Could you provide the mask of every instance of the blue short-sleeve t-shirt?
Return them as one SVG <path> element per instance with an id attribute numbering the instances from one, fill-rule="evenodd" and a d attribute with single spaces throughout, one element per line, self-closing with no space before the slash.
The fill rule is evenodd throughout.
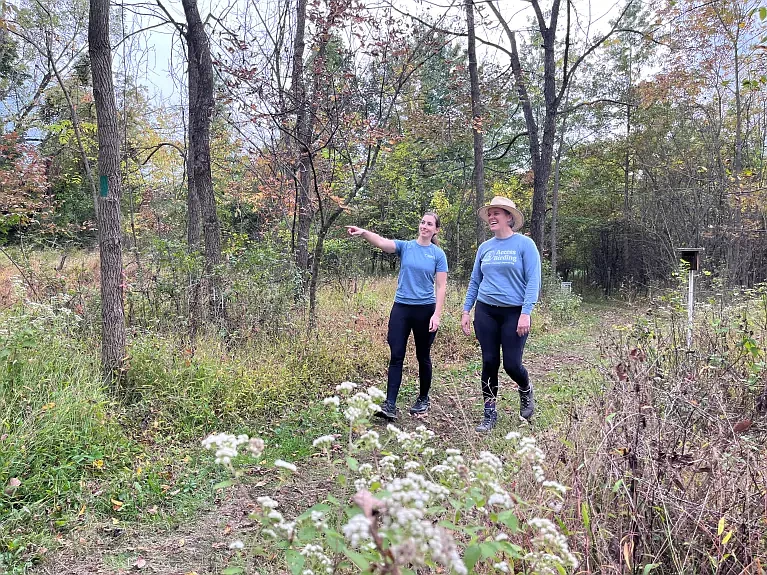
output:
<path id="1" fill-rule="evenodd" d="M 405 241 L 395 240 L 395 253 L 401 258 L 401 263 L 398 281 L 398 286 L 395 296 L 395 302 L 409 305 L 422 305 L 436 303 L 435 286 L 436 272 L 448 272 L 447 260 L 444 251 L 435 244 L 423 246 L 415 240 Z"/>

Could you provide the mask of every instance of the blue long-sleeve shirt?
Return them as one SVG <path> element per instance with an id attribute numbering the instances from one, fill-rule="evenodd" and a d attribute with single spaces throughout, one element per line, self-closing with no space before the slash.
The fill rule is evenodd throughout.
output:
<path id="1" fill-rule="evenodd" d="M 506 307 L 521 306 L 523 314 L 530 314 L 537 301 L 541 283 L 541 266 L 540 255 L 534 242 L 527 236 L 516 233 L 505 239 L 492 238 L 482 243 L 478 249 L 464 304 L 464 311 L 470 311 L 477 300 L 490 305 Z"/>

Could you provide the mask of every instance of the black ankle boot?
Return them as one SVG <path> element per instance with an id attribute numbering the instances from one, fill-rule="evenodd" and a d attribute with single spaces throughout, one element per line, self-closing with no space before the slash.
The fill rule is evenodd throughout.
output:
<path id="1" fill-rule="evenodd" d="M 491 431 L 496 425 L 497 421 L 497 412 L 494 404 L 491 406 L 486 405 L 484 409 L 484 413 L 483 420 L 475 429 L 478 433 L 487 433 Z"/>
<path id="2" fill-rule="evenodd" d="M 534 404 L 533 389 L 531 384 L 527 390 L 519 390 L 520 402 L 520 417 L 521 417 L 528 421 L 533 417 L 535 402 Z"/>

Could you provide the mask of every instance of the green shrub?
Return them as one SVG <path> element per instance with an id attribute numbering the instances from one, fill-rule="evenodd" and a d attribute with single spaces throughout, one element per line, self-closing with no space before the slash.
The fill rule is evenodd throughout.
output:
<path id="1" fill-rule="evenodd" d="M 128 466 L 137 449 L 125 436 L 113 416 L 113 405 L 103 390 L 98 368 L 91 353 L 87 354 L 69 337 L 73 328 L 73 316 L 54 306 L 37 306 L 18 307 L 3 317 L 4 330 L 0 334 L 0 488 L 0 552 L 10 552 L 17 538 L 10 539 L 19 526 L 40 525 L 64 526 L 81 504 L 85 482 L 99 473 L 99 465 Z"/>
<path id="2" fill-rule="evenodd" d="M 544 260 L 542 263 L 542 283 L 541 290 L 542 296 L 538 308 L 554 322 L 559 323 L 568 323 L 574 320 L 582 304 L 582 300 L 581 296 L 570 291 L 566 291 L 562 289 L 562 281 L 559 275 L 552 272 L 548 261 Z"/>

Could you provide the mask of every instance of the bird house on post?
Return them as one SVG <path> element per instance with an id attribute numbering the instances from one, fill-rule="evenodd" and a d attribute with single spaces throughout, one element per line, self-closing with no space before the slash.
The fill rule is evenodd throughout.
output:
<path id="1" fill-rule="evenodd" d="M 687 302 L 688 306 L 687 342 L 687 348 L 689 352 L 692 348 L 693 318 L 694 308 L 694 272 L 700 271 L 701 261 L 701 254 L 705 248 L 677 248 L 677 251 L 680 255 L 680 260 L 688 264 L 688 298 Z"/>
<path id="2" fill-rule="evenodd" d="M 680 259 L 688 264 L 690 271 L 700 271 L 701 258 L 701 254 L 704 250 L 704 248 L 677 248 L 676 251 L 680 253 Z"/>

